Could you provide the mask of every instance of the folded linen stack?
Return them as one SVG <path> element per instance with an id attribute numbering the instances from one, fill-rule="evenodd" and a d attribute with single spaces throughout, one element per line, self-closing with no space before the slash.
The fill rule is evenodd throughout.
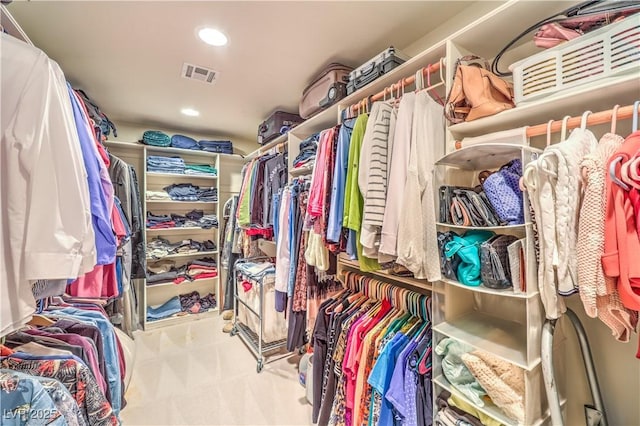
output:
<path id="1" fill-rule="evenodd" d="M 199 201 L 206 202 L 218 202 L 218 192 L 216 187 L 205 187 L 203 188 L 198 188 L 197 193 L 197 197 Z"/>
<path id="2" fill-rule="evenodd" d="M 176 227 L 176 223 L 170 215 L 156 215 L 149 211 L 147 213 L 147 218 L 146 227 L 149 229 L 163 229 Z"/>
<path id="3" fill-rule="evenodd" d="M 294 160 L 294 168 L 309 167 L 313 166 L 315 162 L 317 149 L 319 140 L 319 134 L 314 134 L 300 143 L 300 151 L 298 155 Z"/>
<path id="4" fill-rule="evenodd" d="M 185 167 L 185 174 L 197 176 L 202 176 L 217 177 L 217 169 L 211 165 L 203 164 L 187 164 Z"/>
<path id="5" fill-rule="evenodd" d="M 173 184 L 163 188 L 169 195 L 172 200 L 177 201 L 198 201 L 198 191 L 199 187 L 194 185 L 190 183 L 183 183 L 181 184 Z"/>
<path id="6" fill-rule="evenodd" d="M 229 154 L 233 154 L 233 146 L 231 141 L 225 140 L 215 141 L 217 140 L 201 140 L 197 143 L 203 151 L 218 153 Z"/>
<path id="7" fill-rule="evenodd" d="M 158 259 L 173 254 L 194 254 L 200 252 L 205 252 L 214 251 L 218 248 L 214 241 L 208 240 L 201 242 L 189 239 L 176 243 L 171 243 L 167 240 L 158 236 L 147 242 L 147 259 Z"/>
<path id="8" fill-rule="evenodd" d="M 218 276 L 218 272 L 215 259 L 205 257 L 204 258 L 188 262 L 184 266 L 177 267 L 175 262 L 167 259 L 148 265 L 147 285 L 152 285 L 166 283 L 170 283 L 179 284 L 185 281 L 192 281 L 209 278 L 214 278 Z"/>
<path id="9" fill-rule="evenodd" d="M 169 194 L 165 191 L 153 191 L 147 190 L 146 193 L 146 199 L 149 200 L 158 200 L 162 201 L 167 200 L 171 200 L 171 198 Z"/>
<path id="10" fill-rule="evenodd" d="M 185 164 L 183 159 L 179 157 L 175 157 L 155 156 L 151 155 L 147 157 L 147 171 L 150 172 L 161 173 L 184 174 L 185 170 Z"/>

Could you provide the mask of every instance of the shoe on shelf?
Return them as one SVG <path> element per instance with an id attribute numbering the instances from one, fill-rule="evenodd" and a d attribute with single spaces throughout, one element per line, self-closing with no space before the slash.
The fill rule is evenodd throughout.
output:
<path id="1" fill-rule="evenodd" d="M 230 323 L 225 324 L 222 330 L 225 333 L 231 333 L 234 327 L 233 323 L 230 322 Z"/>
<path id="2" fill-rule="evenodd" d="M 223 320 L 227 321 L 232 319 L 233 315 L 233 311 L 231 310 L 227 310 L 222 313 Z"/>

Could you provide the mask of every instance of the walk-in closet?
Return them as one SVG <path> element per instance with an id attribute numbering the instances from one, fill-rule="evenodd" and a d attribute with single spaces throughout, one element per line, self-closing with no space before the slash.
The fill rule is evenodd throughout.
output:
<path id="1" fill-rule="evenodd" d="M 143 1 L 0 1 L 0 425 L 78 425 L 559 426 L 639 426 L 640 422 L 640 2 L 634 1 Z"/>

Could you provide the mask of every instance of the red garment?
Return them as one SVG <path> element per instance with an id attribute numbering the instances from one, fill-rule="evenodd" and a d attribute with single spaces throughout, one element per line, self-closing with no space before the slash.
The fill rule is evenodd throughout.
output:
<path id="1" fill-rule="evenodd" d="M 175 221 L 167 221 L 169 222 L 164 222 L 150 226 L 148 226 L 148 229 L 165 229 L 177 227 Z"/>
<path id="2" fill-rule="evenodd" d="M 68 287 L 69 294 L 75 297 L 104 298 L 109 298 L 119 296 L 117 283 L 115 263 L 106 265 L 98 265 L 91 271 L 72 282 Z"/>
<path id="3" fill-rule="evenodd" d="M 215 272 L 211 272 L 201 273 L 196 275 L 192 277 L 195 280 L 197 280 L 209 278 L 214 278 L 218 276 L 218 274 L 216 270 Z"/>
<path id="4" fill-rule="evenodd" d="M 602 263 L 605 276 L 617 278 L 617 289 L 624 306 L 631 310 L 640 311 L 640 263 L 637 258 L 640 251 L 640 238 L 637 231 L 635 213 L 629 192 L 624 189 L 613 181 L 608 171 L 606 177 L 606 192 L 607 202 L 606 207 L 604 253 L 602 257 Z M 612 156 L 607 165 L 607 172 L 610 168 L 611 164 L 615 163 L 615 176 L 621 180 L 621 164 L 629 160 L 634 154 L 640 150 L 640 131 L 636 131 L 628 137 L 618 150 Z M 637 355 L 640 359 L 640 340 Z M 617 160 L 620 157 L 622 161 Z"/>
<path id="5" fill-rule="evenodd" d="M 273 229 L 271 228 L 250 228 L 245 230 L 246 234 L 249 236 L 262 236 L 266 239 L 271 239 L 273 236 Z"/>
<path id="6" fill-rule="evenodd" d="M 0 356 L 7 356 L 12 355 L 15 351 L 3 345 L 0 345 Z"/>
<path id="7" fill-rule="evenodd" d="M 112 221 L 112 225 L 117 238 L 118 245 L 120 245 L 122 239 L 126 237 L 126 228 L 123 222 L 119 212 L 114 202 L 111 215 Z"/>

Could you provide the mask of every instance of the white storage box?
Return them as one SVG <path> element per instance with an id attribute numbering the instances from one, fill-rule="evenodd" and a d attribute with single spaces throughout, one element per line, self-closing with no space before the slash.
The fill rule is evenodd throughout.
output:
<path id="1" fill-rule="evenodd" d="M 640 13 L 626 18 L 620 22 L 606 26 L 583 36 L 550 49 L 513 64 L 513 77 L 516 104 L 536 100 L 545 96 L 586 84 L 593 81 L 640 71 Z"/>

